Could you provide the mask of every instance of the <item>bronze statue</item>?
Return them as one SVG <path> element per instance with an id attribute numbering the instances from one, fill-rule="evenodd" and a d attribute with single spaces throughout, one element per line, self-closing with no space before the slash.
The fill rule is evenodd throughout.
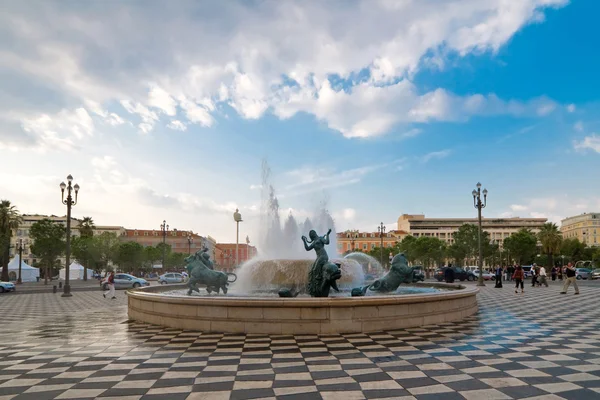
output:
<path id="1" fill-rule="evenodd" d="M 403 253 L 398 253 L 392 260 L 390 271 L 383 277 L 370 284 L 369 289 L 374 291 L 385 292 L 395 291 L 401 283 L 409 284 L 413 283 L 414 272 L 414 268 L 408 266 L 408 261 Z"/>
<path id="2" fill-rule="evenodd" d="M 332 229 L 329 229 L 326 235 L 319 237 L 315 230 L 311 230 L 309 233 L 310 240 L 302 236 L 303 243 L 306 251 L 310 251 L 314 249 L 318 257 L 309 271 L 307 292 L 313 297 L 328 297 L 330 289 L 331 288 L 339 292 L 337 285 L 336 280 L 341 278 L 340 265 L 329 262 L 329 258 L 324 246 L 330 244 L 329 237 Z"/>
<path id="3" fill-rule="evenodd" d="M 207 292 L 211 294 L 214 290 L 218 294 L 221 289 L 225 295 L 228 289 L 228 285 L 234 282 L 238 278 L 235 274 L 218 271 L 214 271 L 214 267 L 206 248 L 187 257 L 185 261 L 187 264 L 186 268 L 188 271 L 189 277 L 188 288 L 189 286 L 188 295 L 192 295 L 192 291 L 199 292 L 199 289 L 195 286 L 198 284 L 205 284 Z M 229 280 L 229 276 L 233 276 L 234 280 Z"/>

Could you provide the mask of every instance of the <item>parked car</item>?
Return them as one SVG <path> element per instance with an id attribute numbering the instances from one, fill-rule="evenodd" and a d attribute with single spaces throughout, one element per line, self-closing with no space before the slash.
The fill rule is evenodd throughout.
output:
<path id="1" fill-rule="evenodd" d="M 425 275 L 423 266 L 419 266 L 414 266 L 414 269 L 413 282 L 425 281 Z"/>
<path id="2" fill-rule="evenodd" d="M 578 280 L 585 279 L 583 280 L 591 279 L 592 277 L 592 270 L 587 268 L 576 268 L 576 279 Z"/>
<path id="3" fill-rule="evenodd" d="M 0 281 L 0 293 L 8 292 L 17 290 L 16 289 L 16 287 L 14 283 L 10 282 L 4 282 Z"/>
<path id="4" fill-rule="evenodd" d="M 114 279 L 115 289 L 121 289 L 138 288 L 144 286 L 150 286 L 149 282 L 144 279 L 135 277 L 134 275 L 119 273 L 121 274 L 115 274 Z M 105 282 L 101 282 L 100 284 L 103 290 L 108 290 L 108 286 Z"/>
<path id="5" fill-rule="evenodd" d="M 495 278 L 494 274 L 487 272 L 484 270 L 482 275 L 484 280 L 490 280 L 495 279 Z M 479 279 L 479 270 L 475 270 L 471 272 L 475 275 L 476 279 Z"/>
<path id="6" fill-rule="evenodd" d="M 599 279 L 600 279 L 600 268 L 592 270 L 591 278 L 592 280 Z"/>
<path id="7" fill-rule="evenodd" d="M 165 273 L 159 277 L 159 283 L 163 284 L 176 283 L 180 283 L 184 282 L 184 276 L 180 273 Z"/>
<path id="8" fill-rule="evenodd" d="M 454 272 L 454 280 L 465 281 L 465 280 L 472 281 L 476 279 L 475 274 L 460 267 L 452 267 Z M 444 276 L 445 272 L 448 267 L 444 267 L 442 268 L 438 268 L 435 273 L 434 277 L 440 282 L 444 281 Z"/>

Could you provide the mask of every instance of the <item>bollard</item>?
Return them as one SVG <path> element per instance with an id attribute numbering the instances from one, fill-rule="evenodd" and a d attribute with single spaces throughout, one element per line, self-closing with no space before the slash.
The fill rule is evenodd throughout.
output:
<path id="1" fill-rule="evenodd" d="M 59 282 L 59 288 L 62 288 L 62 282 Z"/>
<path id="2" fill-rule="evenodd" d="M 53 293 L 57 293 L 57 286 L 55 285 L 53 285 Z"/>

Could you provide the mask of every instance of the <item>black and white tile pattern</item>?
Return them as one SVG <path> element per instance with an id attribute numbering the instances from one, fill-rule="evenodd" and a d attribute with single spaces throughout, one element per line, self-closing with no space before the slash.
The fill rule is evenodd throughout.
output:
<path id="1" fill-rule="evenodd" d="M 600 399 L 600 285 L 583 286 L 579 296 L 559 295 L 560 287 L 555 284 L 548 288 L 526 288 L 526 294 L 515 294 L 511 287 L 496 290 L 489 284 L 479 293 L 480 313 L 459 323 L 377 333 L 338 335 L 251 335 L 192 332 L 127 322 L 125 293 L 119 292 L 117 300 L 103 299 L 100 292 L 78 292 L 68 299 L 50 293 L 0 297 L 0 399 L 109 399 L 276 399 L 281 400 L 352 399 Z"/>

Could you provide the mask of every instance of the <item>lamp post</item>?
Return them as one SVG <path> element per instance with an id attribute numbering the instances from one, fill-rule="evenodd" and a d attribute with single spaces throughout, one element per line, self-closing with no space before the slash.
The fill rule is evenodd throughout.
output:
<path id="1" fill-rule="evenodd" d="M 478 263 L 479 275 L 478 282 L 477 286 L 485 286 L 483 278 L 483 270 L 482 247 L 482 221 L 481 210 L 486 207 L 487 203 L 487 196 L 488 192 L 486 188 L 481 192 L 481 182 L 476 184 L 477 189 L 473 190 L 472 193 L 474 202 L 474 206 L 478 211 Z M 483 192 L 483 201 L 482 203 L 481 196 Z"/>
<path id="2" fill-rule="evenodd" d="M 235 250 L 236 252 L 234 262 L 236 266 L 238 264 L 238 260 L 239 252 L 238 254 L 239 240 L 239 223 L 243 221 L 242 218 L 241 214 L 239 213 L 239 209 L 236 208 L 236 210 L 233 215 L 234 220 L 236 223 L 236 246 Z"/>
<path id="3" fill-rule="evenodd" d="M 384 266 L 383 257 L 383 239 L 385 232 L 386 228 L 383 224 L 381 221 L 380 226 L 378 226 L 378 230 L 380 238 L 380 263 L 382 267 Z"/>
<path id="4" fill-rule="evenodd" d="M 493 238 L 491 241 L 490 239 L 490 245 L 492 248 L 492 267 L 494 270 L 496 266 L 495 263 L 495 258 L 496 250 L 494 246 L 495 246 L 496 242 Z"/>
<path id="5" fill-rule="evenodd" d="M 71 242 L 71 208 L 77 204 L 78 192 L 80 188 L 79 184 L 72 185 L 73 177 L 69 174 L 67 177 L 68 185 L 61 181 L 60 186 L 62 203 L 67 206 L 66 237 L 65 266 L 65 283 L 62 297 L 71 297 L 72 295 L 70 291 L 70 254 L 71 250 L 70 246 Z M 67 191 L 67 195 L 65 200 L 65 188 Z M 73 200 L 72 191 L 75 195 Z"/>
<path id="6" fill-rule="evenodd" d="M 191 232 L 188 232 L 187 234 L 188 250 L 188 254 L 191 254 L 191 245 L 193 242 L 193 237 Z"/>
<path id="7" fill-rule="evenodd" d="M 169 228 L 169 226 L 170 225 L 166 224 L 166 220 L 163 220 L 163 224 L 160 226 L 163 239 L 162 260 L 162 266 L 164 272 L 165 270 L 166 248 L 166 238 Z"/>
<path id="8" fill-rule="evenodd" d="M 24 243 L 23 239 L 19 238 L 18 240 L 18 244 L 17 249 L 19 253 L 19 262 L 18 275 L 17 284 L 21 284 L 22 282 L 22 255 L 24 248 Z"/>

